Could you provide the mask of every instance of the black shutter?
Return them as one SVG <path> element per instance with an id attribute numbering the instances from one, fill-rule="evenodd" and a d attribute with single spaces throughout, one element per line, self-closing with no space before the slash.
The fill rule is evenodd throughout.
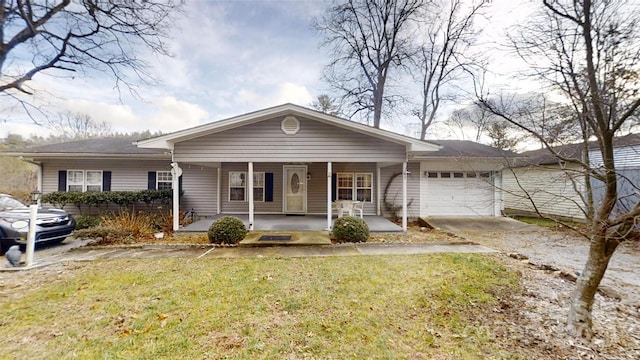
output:
<path id="1" fill-rule="evenodd" d="M 58 173 L 58 191 L 61 191 L 66 192 L 67 190 L 67 171 L 65 170 L 60 170 Z"/>
<path id="2" fill-rule="evenodd" d="M 332 175 L 332 189 L 331 187 L 332 195 L 332 201 L 336 201 L 337 199 L 337 176 L 334 172 Z"/>
<path id="3" fill-rule="evenodd" d="M 179 176 L 179 195 L 181 196 L 183 193 L 183 176 L 181 176 L 183 175 Z"/>
<path id="4" fill-rule="evenodd" d="M 265 173 L 265 202 L 273 202 L 273 190 L 274 174 L 272 173 Z"/>
<path id="5" fill-rule="evenodd" d="M 111 178 L 112 172 L 110 171 L 103 171 L 102 188 L 103 191 L 111 191 Z"/>
<path id="6" fill-rule="evenodd" d="M 151 171 L 149 172 L 148 173 L 148 190 L 155 190 L 156 188 L 156 173 L 155 171 Z"/>

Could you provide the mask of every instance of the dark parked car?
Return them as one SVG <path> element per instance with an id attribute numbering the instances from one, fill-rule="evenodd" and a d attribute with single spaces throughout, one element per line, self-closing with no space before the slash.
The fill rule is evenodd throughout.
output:
<path id="1" fill-rule="evenodd" d="M 28 206 L 8 195 L 0 194 L 0 254 L 4 254 L 9 247 L 16 244 L 20 245 L 22 251 L 26 246 L 29 225 L 30 211 Z M 76 224 L 74 219 L 65 211 L 60 209 L 44 208 L 39 208 L 37 216 L 35 240 L 36 244 L 61 242 L 74 231 Z"/>

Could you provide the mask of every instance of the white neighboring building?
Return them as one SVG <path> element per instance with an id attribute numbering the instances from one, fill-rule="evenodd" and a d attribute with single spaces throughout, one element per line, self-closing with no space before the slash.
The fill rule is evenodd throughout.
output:
<path id="1" fill-rule="evenodd" d="M 547 216 L 553 216 L 581 220 L 585 220 L 584 205 L 584 196 L 586 191 L 585 180 L 581 167 L 576 163 L 570 161 L 561 162 L 546 149 L 541 149 L 522 153 L 526 158 L 511 168 L 503 170 L 503 183 L 505 210 L 506 214 L 515 214 L 534 215 L 538 213 Z M 638 190 L 640 186 L 640 134 L 631 134 L 616 139 L 614 153 L 617 171 L 619 175 L 619 189 L 620 199 L 618 205 L 621 209 L 635 203 L 639 199 Z M 583 144 L 571 144 L 558 147 L 553 150 L 566 157 L 580 160 L 584 158 Z M 602 156 L 594 143 L 589 145 L 589 157 L 591 166 L 597 169 L 602 162 Z M 591 180 L 594 191 L 594 199 L 597 203 L 602 196 L 602 186 L 597 180 Z"/>

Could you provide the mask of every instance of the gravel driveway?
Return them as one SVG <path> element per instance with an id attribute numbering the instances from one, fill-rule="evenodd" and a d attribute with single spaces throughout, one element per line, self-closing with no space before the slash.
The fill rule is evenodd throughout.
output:
<path id="1" fill-rule="evenodd" d="M 582 272 L 587 257 L 589 243 L 585 238 L 579 237 L 571 233 L 548 230 L 534 225 L 530 225 L 525 229 L 505 231 L 469 230 L 462 229 L 455 232 L 458 236 L 463 237 L 470 241 L 508 253 L 518 253 L 527 256 L 532 263 L 550 265 L 572 273 Z M 617 250 L 611 260 L 607 271 L 601 285 L 609 286 L 621 295 L 623 301 L 640 305 L 640 251 L 637 244 L 623 243 Z"/>

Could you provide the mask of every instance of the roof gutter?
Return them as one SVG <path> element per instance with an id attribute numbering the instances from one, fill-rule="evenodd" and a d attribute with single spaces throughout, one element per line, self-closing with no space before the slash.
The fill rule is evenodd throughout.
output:
<path id="1" fill-rule="evenodd" d="M 73 159 L 86 158 L 117 159 L 128 159 L 132 158 L 139 159 L 171 159 L 171 153 L 145 154 L 115 154 L 93 153 L 0 153 L 0 155 L 18 157 L 22 158 L 25 161 L 30 162 L 26 159 L 47 158 L 64 158 Z"/>

